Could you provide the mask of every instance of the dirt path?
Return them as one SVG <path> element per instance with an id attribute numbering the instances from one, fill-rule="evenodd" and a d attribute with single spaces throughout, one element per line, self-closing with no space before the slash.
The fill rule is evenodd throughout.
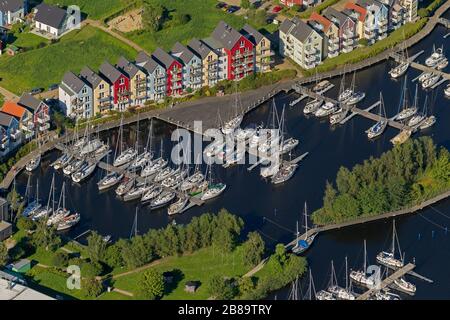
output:
<path id="1" fill-rule="evenodd" d="M 2 87 L 0 87 L 0 93 L 4 98 L 5 101 L 10 101 L 8 100 L 16 101 L 20 98 L 19 97 L 13 93 Z"/>

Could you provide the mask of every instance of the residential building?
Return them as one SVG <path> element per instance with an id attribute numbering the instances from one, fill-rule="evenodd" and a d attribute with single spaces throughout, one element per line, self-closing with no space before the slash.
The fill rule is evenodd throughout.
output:
<path id="1" fill-rule="evenodd" d="M 271 65 L 273 62 L 273 57 L 274 53 L 271 49 L 271 41 L 261 33 L 249 25 L 247 23 L 240 32 L 242 34 L 251 41 L 254 47 L 255 53 L 255 59 L 254 57 L 255 65 L 255 72 L 267 72 L 271 70 Z"/>
<path id="2" fill-rule="evenodd" d="M 395 30 L 404 25 L 406 21 L 405 17 L 406 15 L 406 10 L 399 3 L 399 1 L 395 1 L 395 2 L 391 8 L 389 15 L 389 22 L 391 29 Z"/>
<path id="3" fill-rule="evenodd" d="M 8 26 L 20 21 L 23 21 L 25 16 L 27 12 L 27 4 L 28 4 L 27 0 L 0 0 L 0 27 Z"/>
<path id="4" fill-rule="evenodd" d="M 389 26 L 389 20 L 388 16 L 389 12 L 388 7 L 382 3 L 375 0 L 358 0 L 356 4 L 366 9 L 367 15 L 365 21 L 364 31 L 365 37 L 371 44 L 379 40 L 386 38 Z"/>
<path id="5" fill-rule="evenodd" d="M 177 60 L 172 56 L 160 48 L 158 48 L 153 52 L 152 57 L 164 68 L 166 75 L 166 96 L 175 96 L 183 94 L 183 65 Z"/>
<path id="6" fill-rule="evenodd" d="M 105 62 L 100 66 L 99 71 L 100 75 L 107 81 L 110 86 L 112 99 L 114 105 L 114 109 L 116 109 L 120 111 L 124 111 L 130 104 L 131 95 L 130 88 L 130 80 L 125 74 L 120 71 L 115 67 L 108 62 Z"/>
<path id="7" fill-rule="evenodd" d="M 146 72 L 147 76 L 147 96 L 149 100 L 156 101 L 160 101 L 166 97 L 166 91 L 167 77 L 165 69 L 157 62 L 150 56 L 144 52 L 140 52 L 136 59 L 136 64 L 140 67 Z"/>
<path id="8" fill-rule="evenodd" d="M 307 24 L 297 18 L 293 18 L 292 20 L 287 19 L 281 24 L 279 33 L 280 37 L 279 48 L 281 56 L 288 57 L 305 69 L 311 69 L 321 63 L 322 59 L 323 37 L 316 31 Z"/>
<path id="9" fill-rule="evenodd" d="M 133 63 L 129 61 L 123 57 L 121 57 L 118 62 L 116 66 L 130 81 L 130 105 L 139 105 L 144 103 L 147 99 L 147 77 L 146 73 Z"/>
<path id="10" fill-rule="evenodd" d="M 93 93 L 92 95 L 93 99 L 92 101 L 93 115 L 100 113 L 108 112 L 113 109 L 113 104 L 111 92 L 111 87 L 109 83 L 103 77 L 96 73 L 88 67 L 86 67 L 81 70 L 80 74 L 80 78 L 81 78 L 90 85 Z"/>
<path id="11" fill-rule="evenodd" d="M 254 46 L 250 40 L 249 40 L 243 35 L 223 21 L 221 21 L 213 32 L 212 37 L 222 45 L 222 51 L 227 57 L 227 68 L 228 80 L 239 80 L 254 73 L 255 71 L 255 59 Z"/>
<path id="12" fill-rule="evenodd" d="M 313 11 L 307 23 L 316 31 L 322 36 L 323 40 L 322 49 L 323 57 L 327 57 L 332 58 L 337 56 L 340 52 L 340 47 L 339 28 L 332 22 L 323 16 Z"/>
<path id="13" fill-rule="evenodd" d="M 60 106 L 67 116 L 76 119 L 88 118 L 94 115 L 92 105 L 92 89 L 88 83 L 71 72 L 67 72 L 64 76 L 61 84 L 59 87 L 59 94 Z"/>
<path id="14" fill-rule="evenodd" d="M 215 50 L 209 47 L 207 44 L 200 40 L 194 38 L 189 42 L 188 46 L 202 61 L 202 86 L 207 86 L 212 87 L 218 82 L 219 78 L 219 57 Z"/>
<path id="15" fill-rule="evenodd" d="M 406 22 L 412 22 L 416 20 L 418 12 L 418 0 L 400 0 L 400 4 L 405 10 L 405 15 L 404 17 Z"/>
<path id="16" fill-rule="evenodd" d="M 212 37 L 209 37 L 202 40 L 203 44 L 204 43 L 216 53 L 218 57 L 217 65 L 218 75 L 218 81 L 225 80 L 229 79 L 228 70 L 229 72 L 228 63 L 228 56 L 224 49 L 223 50 L 223 45 L 218 41 Z"/>
<path id="17" fill-rule="evenodd" d="M 34 18 L 36 30 L 47 36 L 58 38 L 66 32 L 70 30 L 70 26 L 74 26 L 74 23 L 68 23 L 69 16 L 67 13 L 67 11 L 57 6 L 49 5 L 45 3 L 42 3 L 35 7 L 35 14 Z"/>
<path id="18" fill-rule="evenodd" d="M 364 39 L 365 37 L 364 31 L 365 23 L 367 15 L 367 10 L 364 8 L 352 2 L 348 2 L 345 4 L 345 8 L 343 12 L 343 13 L 351 17 L 356 23 L 356 33 L 358 38 L 360 39 Z"/>
<path id="19" fill-rule="evenodd" d="M 31 139 L 34 135 L 34 131 L 30 125 L 32 123 L 33 117 L 32 113 L 15 102 L 11 101 L 6 101 L 0 110 L 0 112 L 7 114 L 11 116 L 15 117 L 19 124 L 19 129 L 21 133 L 18 132 L 16 138 L 21 138 L 25 137 L 27 139 Z"/>
<path id="20" fill-rule="evenodd" d="M 351 52 L 356 46 L 356 22 L 352 18 L 345 14 L 337 10 L 332 7 L 329 7 L 323 11 L 323 16 L 335 24 L 339 29 L 340 51 L 346 53 Z"/>
<path id="21" fill-rule="evenodd" d="M 195 55 L 193 51 L 185 46 L 178 42 L 172 47 L 171 55 L 177 58 L 183 65 L 183 87 L 184 91 L 189 89 L 193 91 L 202 88 L 202 59 L 196 55 Z"/>
<path id="22" fill-rule="evenodd" d="M 1 112 L 0 113 L 0 158 L 6 156 L 9 152 L 13 151 L 16 147 L 20 145 L 22 136 L 19 127 L 19 121 L 14 116 Z"/>
<path id="23" fill-rule="evenodd" d="M 0 274 L 0 300 L 23 300 L 28 301 L 45 300 L 55 300 L 55 299 L 45 294 L 30 288 L 26 285 L 25 281 L 21 280 L 17 277 L 13 276 L 1 271 Z"/>
<path id="24" fill-rule="evenodd" d="M 3 221 L 2 216 L 1 214 L 0 217 L 0 242 L 5 240 L 12 236 L 12 224 L 6 221 Z M 0 207 L 7 207 L 7 202 L 5 206 L 3 202 L 7 200 L 4 200 L 6 199 L 0 198 Z M 3 209 L 1 208 L 0 208 L 1 211 Z"/>
<path id="25" fill-rule="evenodd" d="M 293 5 L 302 6 L 304 1 L 302 0 L 280 0 L 280 3 L 288 7 L 292 7 L 295 6 Z"/>
<path id="26" fill-rule="evenodd" d="M 32 116 L 30 120 L 26 123 L 26 127 L 30 130 L 38 133 L 39 134 L 43 134 L 47 132 L 50 128 L 50 107 L 44 102 L 36 98 L 32 95 L 28 93 L 23 93 L 19 100 L 18 104 L 27 110 Z M 26 139 L 28 136 L 26 132 Z"/>

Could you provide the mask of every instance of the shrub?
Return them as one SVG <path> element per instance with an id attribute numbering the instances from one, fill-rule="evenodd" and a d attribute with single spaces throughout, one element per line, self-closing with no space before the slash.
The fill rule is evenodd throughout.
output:
<path id="1" fill-rule="evenodd" d="M 82 279 L 81 283 L 83 295 L 87 298 L 95 298 L 99 296 L 102 293 L 103 289 L 101 282 L 94 279 Z"/>
<path id="2" fill-rule="evenodd" d="M 52 260 L 52 264 L 56 267 L 60 268 L 64 268 L 67 267 L 69 260 L 69 254 L 65 252 L 58 252 L 53 256 Z"/>
<path id="3" fill-rule="evenodd" d="M 81 276 L 87 278 L 94 278 L 102 273 L 103 269 L 102 265 L 100 263 L 96 262 L 83 262 L 81 265 Z"/>

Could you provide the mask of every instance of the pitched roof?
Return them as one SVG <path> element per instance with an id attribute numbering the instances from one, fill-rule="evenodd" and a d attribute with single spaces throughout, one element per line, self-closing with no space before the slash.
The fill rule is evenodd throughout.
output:
<path id="1" fill-rule="evenodd" d="M 246 25 L 242 28 L 240 32 L 255 45 L 259 44 L 265 37 L 258 31 L 249 25 L 248 24 L 244 24 Z"/>
<path id="2" fill-rule="evenodd" d="M 86 84 L 85 82 L 73 73 L 69 71 L 69 72 L 66 73 L 63 78 L 63 84 L 70 89 L 75 93 L 79 93 Z"/>
<path id="3" fill-rule="evenodd" d="M 116 68 L 108 62 L 106 61 L 100 66 L 99 71 L 106 79 L 112 83 L 115 83 L 122 75 L 122 73 Z"/>
<path id="4" fill-rule="evenodd" d="M 310 17 L 309 21 L 315 21 L 320 24 L 322 25 L 324 33 L 325 32 L 327 32 L 332 24 L 332 22 L 323 16 L 315 12 L 313 12 Z"/>
<path id="5" fill-rule="evenodd" d="M 84 67 L 81 71 L 80 73 L 80 77 L 88 83 L 94 88 L 96 88 L 102 81 L 103 80 L 101 76 L 94 72 L 93 70 L 88 67 Z"/>
<path id="6" fill-rule="evenodd" d="M 335 23 L 340 27 L 347 21 L 350 17 L 339 11 L 338 11 L 332 7 L 329 7 L 323 11 L 323 14 L 326 18 Z"/>
<path id="7" fill-rule="evenodd" d="M 212 37 L 209 37 L 202 40 L 203 44 L 204 43 L 212 49 L 214 50 L 218 50 L 223 48 L 223 45 L 217 40 Z"/>
<path id="8" fill-rule="evenodd" d="M 153 53 L 152 55 L 154 59 L 156 59 L 162 66 L 166 68 L 166 69 L 170 67 L 174 61 L 176 61 L 174 57 L 173 57 L 169 54 L 160 48 L 157 48 Z"/>
<path id="9" fill-rule="evenodd" d="M 280 31 L 286 34 L 295 26 L 294 22 L 288 19 L 285 19 L 280 26 Z"/>
<path id="10" fill-rule="evenodd" d="M 358 20 L 362 22 L 364 22 L 367 14 L 367 10 L 364 8 L 356 4 L 351 2 L 347 2 L 345 6 L 346 9 L 351 10 L 358 13 Z"/>
<path id="11" fill-rule="evenodd" d="M 23 93 L 18 102 L 18 104 L 24 107 L 29 110 L 29 111 L 34 112 L 38 109 L 42 102 L 38 99 L 36 98 L 32 95 L 28 93 Z"/>
<path id="12" fill-rule="evenodd" d="M 309 25 L 298 19 L 295 18 L 285 24 L 284 29 L 282 31 L 290 35 L 295 38 L 301 42 L 304 42 L 311 34 L 314 31 Z M 287 21 L 288 19 L 284 20 Z"/>
<path id="13" fill-rule="evenodd" d="M 203 59 L 205 59 L 213 50 L 207 44 L 202 41 L 195 38 L 189 42 L 188 47 L 195 53 Z"/>
<path id="14" fill-rule="evenodd" d="M 194 54 L 190 49 L 178 42 L 176 42 L 172 49 L 172 55 L 176 56 L 177 57 L 182 60 L 184 64 L 186 64 L 190 63 L 190 62 L 194 56 Z"/>
<path id="15" fill-rule="evenodd" d="M 215 29 L 212 34 L 212 37 L 218 41 L 222 44 L 225 49 L 231 50 L 239 40 L 242 36 L 238 31 L 227 24 L 224 21 L 220 21 L 218 25 Z"/>
<path id="16" fill-rule="evenodd" d="M 43 24 L 59 29 L 63 23 L 65 19 L 66 15 L 66 11 L 56 6 L 49 5 L 45 3 L 40 3 L 36 8 L 37 12 L 35 16 L 35 20 Z"/>
<path id="17" fill-rule="evenodd" d="M 24 0 L 0 0 L 0 11 L 3 12 L 16 12 L 24 8 Z"/>
<path id="18" fill-rule="evenodd" d="M 22 118 L 26 111 L 26 109 L 14 102 L 10 101 L 6 101 L 3 105 L 1 112 L 8 114 L 17 118 L 20 119 Z"/>
<path id="19" fill-rule="evenodd" d="M 0 112 L 0 126 L 7 127 L 9 127 L 14 118 L 14 117 L 6 113 Z"/>
<path id="20" fill-rule="evenodd" d="M 126 74 L 129 78 L 133 78 L 139 71 L 139 68 L 131 62 L 126 59 L 123 57 L 121 57 L 118 62 L 116 66 L 121 71 Z"/>
<path id="21" fill-rule="evenodd" d="M 151 59 L 151 56 L 149 55 L 145 52 L 144 51 L 140 51 L 137 56 L 135 62 L 138 64 L 142 64 L 146 62 Z"/>

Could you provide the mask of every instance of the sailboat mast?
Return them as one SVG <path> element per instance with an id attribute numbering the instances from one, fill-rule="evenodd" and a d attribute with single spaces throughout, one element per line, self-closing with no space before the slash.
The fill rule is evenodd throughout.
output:
<path id="1" fill-rule="evenodd" d="M 346 255 L 345 258 L 345 271 L 346 269 L 345 274 L 345 285 L 347 291 L 348 289 L 348 260 Z"/>
<path id="2" fill-rule="evenodd" d="M 395 218 L 393 221 L 392 236 L 391 252 L 393 255 L 395 252 Z"/>
<path id="3" fill-rule="evenodd" d="M 367 260 L 366 262 L 367 258 L 366 243 L 366 241 L 364 238 L 364 274 L 368 273 L 367 272 Z"/>
<path id="4" fill-rule="evenodd" d="M 308 226 L 307 209 L 307 204 L 305 200 L 304 208 L 305 224 L 305 240 L 307 240 L 308 236 Z"/>

